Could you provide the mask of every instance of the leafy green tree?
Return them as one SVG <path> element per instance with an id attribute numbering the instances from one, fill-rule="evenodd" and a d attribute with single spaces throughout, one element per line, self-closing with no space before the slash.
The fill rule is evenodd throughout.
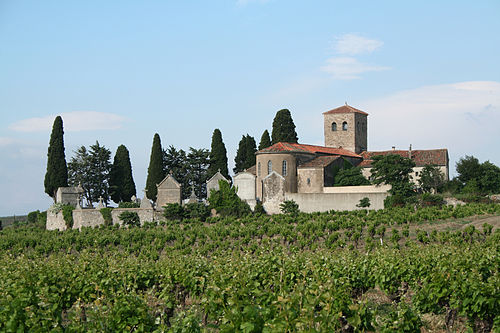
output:
<path id="1" fill-rule="evenodd" d="M 261 137 L 260 142 L 258 148 L 260 150 L 264 149 L 270 146 L 271 146 L 271 139 L 268 130 L 266 129 L 263 133 Z"/>
<path id="2" fill-rule="evenodd" d="M 120 145 L 117 149 L 112 167 L 110 173 L 110 195 L 112 200 L 117 203 L 122 202 L 129 202 L 132 196 L 136 196 L 136 190 L 135 183 L 133 179 L 131 163 L 128 149 L 124 145 Z"/>
<path id="3" fill-rule="evenodd" d="M 111 168 L 111 164 L 110 159 L 111 155 L 111 151 L 100 145 L 97 140 L 95 145 L 91 145 L 88 149 L 82 146 L 75 152 L 75 155 L 68 164 L 69 181 L 71 185 L 75 186 L 80 184 L 84 191 L 83 195 L 88 205 L 98 201 L 101 196 L 106 204 L 109 202 L 109 179 Z"/>
<path id="4" fill-rule="evenodd" d="M 473 179 L 477 180 L 481 175 L 481 166 L 478 159 L 473 156 L 466 155 L 465 157 L 461 158 L 456 163 L 456 170 L 458 175 L 457 177 L 460 182 L 464 185 Z"/>
<path id="5" fill-rule="evenodd" d="M 369 185 L 370 181 L 365 178 L 362 174 L 362 171 L 360 167 L 352 167 L 354 168 L 343 169 L 338 171 L 335 177 L 334 182 L 335 186 L 352 186 Z"/>
<path id="6" fill-rule="evenodd" d="M 161 145 L 160 136 L 156 133 L 155 133 L 152 146 L 149 165 L 148 169 L 148 173 L 146 183 L 146 189 L 147 197 L 152 200 L 156 202 L 157 194 L 157 185 L 162 181 L 165 176 L 163 166 L 163 154 Z"/>
<path id="7" fill-rule="evenodd" d="M 251 210 L 248 204 L 240 199 L 237 194 L 235 187 L 231 187 L 228 182 L 221 180 L 219 182 L 219 190 L 212 189 L 210 194 L 209 201 L 211 209 L 215 209 L 217 213 L 223 216 L 233 216 L 240 217 L 245 216 L 251 213 Z"/>
<path id="8" fill-rule="evenodd" d="M 445 183 L 445 179 L 443 174 L 440 170 L 436 165 L 426 165 L 423 169 L 420 177 L 418 180 L 419 185 L 424 192 L 437 192 Z"/>
<path id="9" fill-rule="evenodd" d="M 461 191 L 465 193 L 476 194 L 483 194 L 500 193 L 500 168 L 487 160 L 481 164 L 478 159 L 472 156 L 465 156 L 464 158 L 460 158 L 456 165 L 456 170 L 458 174 L 457 178 L 461 184 Z"/>
<path id="10" fill-rule="evenodd" d="M 61 117 L 57 116 L 54 121 L 47 154 L 47 168 L 44 181 L 45 193 L 46 193 L 55 200 L 58 187 L 64 187 L 68 186 L 68 171 L 65 157 L 63 122 Z"/>
<path id="11" fill-rule="evenodd" d="M 236 153 L 235 160 L 235 166 L 232 171 L 235 173 L 241 172 L 248 168 L 252 167 L 256 162 L 256 158 L 255 154 L 257 150 L 256 151 L 256 146 L 255 139 L 247 134 L 243 136 L 239 143 L 238 149 Z"/>
<path id="12" fill-rule="evenodd" d="M 209 158 L 210 160 L 210 164 L 208 170 L 208 176 L 209 178 L 213 176 L 219 169 L 223 176 L 229 179 L 227 153 L 225 145 L 222 139 L 222 135 L 220 129 L 215 129 L 212 136 L 211 149 Z"/>
<path id="13" fill-rule="evenodd" d="M 272 144 L 279 142 L 297 143 L 299 139 L 295 130 L 295 125 L 288 109 L 283 109 L 278 111 L 273 121 L 272 136 Z"/>
<path id="14" fill-rule="evenodd" d="M 190 150 L 187 156 L 188 174 L 189 189 L 194 188 L 196 196 L 199 198 L 204 198 L 207 196 L 206 189 L 206 182 L 208 179 L 209 155 L 211 153 L 206 149 L 197 149 L 190 147 Z"/>
<path id="15" fill-rule="evenodd" d="M 391 154 L 383 156 L 373 156 L 373 167 L 371 170 L 371 179 L 374 184 L 381 184 L 383 183 L 392 185 L 390 192 L 392 196 L 387 198 L 385 203 L 389 206 L 403 204 L 415 196 L 414 186 L 411 182 L 411 178 L 410 174 L 415 166 L 415 162 L 412 160 L 396 154 Z"/>
<path id="16" fill-rule="evenodd" d="M 481 164 L 481 175 L 478 180 L 481 191 L 485 194 L 495 194 L 500 193 L 500 168 L 489 161 L 486 161 Z"/>

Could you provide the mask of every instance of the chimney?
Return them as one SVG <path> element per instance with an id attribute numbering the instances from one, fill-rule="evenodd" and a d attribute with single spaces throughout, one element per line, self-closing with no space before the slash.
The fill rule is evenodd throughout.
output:
<path id="1" fill-rule="evenodd" d="M 409 150 L 409 157 L 411 160 L 412 156 L 412 146 L 410 143 Z"/>
<path id="2" fill-rule="evenodd" d="M 396 147 L 397 146 L 392 146 L 392 151 L 395 151 Z"/>

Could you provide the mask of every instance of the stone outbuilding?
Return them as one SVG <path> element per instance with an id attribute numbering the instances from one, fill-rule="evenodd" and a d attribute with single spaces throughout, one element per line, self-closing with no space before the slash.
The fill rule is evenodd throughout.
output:
<path id="1" fill-rule="evenodd" d="M 219 191 L 219 181 L 221 180 L 229 183 L 229 180 L 225 178 L 219 170 L 208 180 L 206 181 L 207 197 L 210 197 L 210 194 L 211 190 Z"/>
<path id="2" fill-rule="evenodd" d="M 70 205 L 76 207 L 79 203 L 81 196 L 84 192 L 83 188 L 79 185 L 78 186 L 66 187 L 60 187 L 57 189 L 56 196 L 56 203 L 60 203 Z"/>
<path id="3" fill-rule="evenodd" d="M 253 173 L 246 171 L 238 173 L 233 177 L 233 185 L 236 189 L 238 197 L 243 200 L 247 202 L 252 210 L 253 210 L 257 202 L 256 201 L 255 192 L 256 194 L 256 177 Z"/>
<path id="4" fill-rule="evenodd" d="M 172 203 L 176 203 L 181 204 L 181 191 L 182 187 L 180 183 L 169 173 L 157 186 L 157 193 L 156 208 L 161 210 L 163 206 Z"/>

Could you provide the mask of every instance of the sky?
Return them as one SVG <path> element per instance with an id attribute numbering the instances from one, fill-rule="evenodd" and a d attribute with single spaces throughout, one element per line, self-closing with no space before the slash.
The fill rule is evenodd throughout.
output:
<path id="1" fill-rule="evenodd" d="M 466 154 L 500 165 L 500 0 L 459 1 L 329 1 L 259 0 L 169 1 L 46 1 L 0 0 L 0 216 L 25 214 L 34 210 L 46 210 L 53 200 L 44 193 L 43 181 L 46 170 L 48 144 L 54 118 L 59 114 L 63 117 L 66 160 L 70 160 L 77 148 L 99 142 L 114 153 L 121 143 L 130 151 L 134 178 L 139 198 L 145 185 L 153 135 L 159 133 L 164 148 L 172 145 L 178 149 L 209 148 L 213 129 L 220 128 L 228 152 L 229 168 L 233 168 L 235 152 L 242 135 L 250 134 L 258 143 L 265 128 L 271 131 L 273 118 L 278 110 L 286 108 L 291 111 L 300 143 L 323 145 L 323 112 L 347 103 L 368 113 L 368 150 L 407 149 L 411 143 L 413 149 L 448 148 L 450 158 L 450 173 L 455 175 L 455 163 Z"/>

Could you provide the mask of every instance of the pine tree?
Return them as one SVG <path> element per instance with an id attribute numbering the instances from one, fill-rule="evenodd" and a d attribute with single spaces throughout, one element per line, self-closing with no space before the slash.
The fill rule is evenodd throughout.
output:
<path id="1" fill-rule="evenodd" d="M 258 149 L 261 150 L 271 146 L 271 139 L 268 130 L 266 129 L 263 133 L 261 137 Z"/>
<path id="2" fill-rule="evenodd" d="M 234 173 L 242 172 L 242 171 L 255 165 L 256 158 L 255 154 L 256 150 L 256 146 L 255 139 L 247 134 L 247 135 L 243 136 L 239 143 L 239 144 L 235 159 L 235 168 L 233 168 Z"/>
<path id="3" fill-rule="evenodd" d="M 136 196 L 136 189 L 132 174 L 132 169 L 128 149 L 124 145 L 120 145 L 117 149 L 114 159 L 110 174 L 110 195 L 112 200 L 117 203 L 120 202 L 129 202 L 132 196 Z"/>
<path id="4" fill-rule="evenodd" d="M 54 121 L 48 150 L 47 168 L 44 181 L 45 192 L 55 200 L 58 187 L 64 187 L 68 186 L 68 172 L 65 157 L 63 122 L 61 117 L 57 116 Z"/>
<path id="5" fill-rule="evenodd" d="M 152 146 L 149 165 L 148 170 L 148 174 L 146 182 L 146 190 L 147 198 L 156 201 L 157 195 L 157 185 L 162 181 L 164 177 L 163 166 L 163 157 L 161 143 L 159 135 L 155 133 Z"/>
<path id="6" fill-rule="evenodd" d="M 297 134 L 295 130 L 295 126 L 289 110 L 287 109 L 283 109 L 278 111 L 273 121 L 272 138 L 272 144 L 279 142 L 297 143 L 298 139 Z"/>
<path id="7" fill-rule="evenodd" d="M 226 148 L 222 139 L 222 135 L 220 129 L 215 129 L 213 133 L 212 138 L 210 156 L 210 164 L 208 170 L 208 178 L 212 177 L 219 169 L 223 176 L 229 179 L 228 168 L 228 164 L 227 153 Z"/>

